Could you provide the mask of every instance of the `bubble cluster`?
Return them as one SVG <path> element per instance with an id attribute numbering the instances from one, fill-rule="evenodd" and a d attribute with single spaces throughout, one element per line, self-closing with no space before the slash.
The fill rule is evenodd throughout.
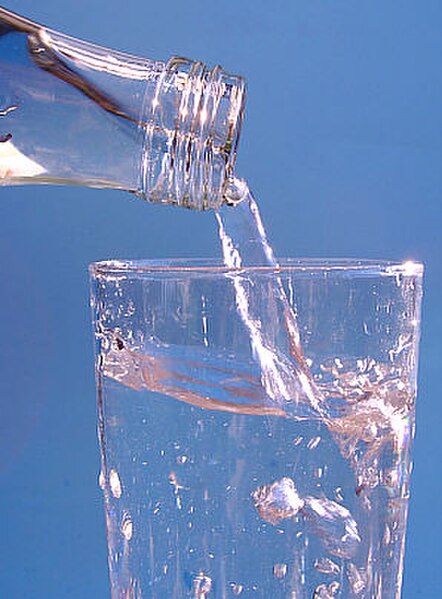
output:
<path id="1" fill-rule="evenodd" d="M 350 512 L 345 506 L 324 497 L 318 498 L 309 496 L 301 498 L 292 479 L 288 477 L 283 478 L 270 484 L 258 487 L 251 495 L 260 517 L 271 524 L 276 525 L 285 519 L 290 519 L 299 513 L 303 517 L 306 524 L 319 539 L 328 552 L 335 556 L 342 558 L 350 558 L 354 556 L 361 542 L 361 538 L 359 534 L 357 524 Z"/>

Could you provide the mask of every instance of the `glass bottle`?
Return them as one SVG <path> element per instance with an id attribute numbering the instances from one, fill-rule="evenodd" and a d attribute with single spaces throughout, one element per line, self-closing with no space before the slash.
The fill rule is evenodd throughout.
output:
<path id="1" fill-rule="evenodd" d="M 59 33 L 0 8 L 0 185 L 33 183 L 65 184 L 124 189 L 150 201 L 184 206 L 196 209 L 217 208 L 225 201 L 226 190 L 232 186 L 233 170 L 245 99 L 245 82 L 241 77 L 228 74 L 219 65 L 210 70 L 200 62 L 174 56 L 167 62 L 141 58 L 94 45 Z"/>

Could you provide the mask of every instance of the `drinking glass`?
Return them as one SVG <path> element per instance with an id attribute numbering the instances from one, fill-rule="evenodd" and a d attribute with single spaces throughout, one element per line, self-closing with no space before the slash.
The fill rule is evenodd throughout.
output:
<path id="1" fill-rule="evenodd" d="M 102 467 L 99 481 L 104 494 L 112 597 L 116 599 L 215 598 L 400 598 L 415 412 L 416 381 L 423 265 L 406 262 L 284 260 L 279 267 L 228 268 L 214 261 L 170 261 L 102 262 L 91 265 L 92 305 L 96 347 L 96 374 Z M 277 394 L 278 385 L 269 385 L 269 371 L 274 382 L 281 376 L 292 393 Z"/>

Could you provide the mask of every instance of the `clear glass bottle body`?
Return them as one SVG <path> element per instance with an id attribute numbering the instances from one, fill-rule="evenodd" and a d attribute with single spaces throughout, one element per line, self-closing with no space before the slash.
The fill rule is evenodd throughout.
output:
<path id="1" fill-rule="evenodd" d="M 72 38 L 38 25 L 0 8 L 0 184 L 47 183 L 81 185 L 125 189 L 151 201 L 177 204 L 199 209 L 220 206 L 227 183 L 232 173 L 244 105 L 245 85 L 242 78 L 229 75 L 219 67 L 210 70 L 202 63 L 176 57 L 166 62 L 145 59 L 114 51 Z"/>

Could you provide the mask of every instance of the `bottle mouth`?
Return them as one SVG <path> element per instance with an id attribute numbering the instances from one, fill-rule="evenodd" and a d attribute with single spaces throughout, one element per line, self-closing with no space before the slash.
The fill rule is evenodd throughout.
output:
<path id="1" fill-rule="evenodd" d="M 239 142 L 245 110 L 246 96 L 246 84 L 245 79 L 239 76 L 225 74 L 230 79 L 229 84 L 231 86 L 230 113 L 229 119 L 230 125 L 229 137 L 230 149 L 226 166 L 228 178 L 233 177 L 235 164 L 237 155 L 237 149 Z M 227 185 L 227 177 L 226 182 Z"/>
<path id="2" fill-rule="evenodd" d="M 233 174 L 245 105 L 246 85 L 242 77 L 227 73 L 218 65 L 210 71 L 203 63 L 175 57 L 169 61 L 158 79 L 154 98 L 151 104 L 151 112 L 147 119 L 141 188 L 141 195 L 154 202 L 178 205 L 196 210 L 217 209 L 222 205 L 229 180 Z"/>
<path id="3" fill-rule="evenodd" d="M 211 131 L 205 143 L 211 148 L 211 176 L 208 176 L 205 202 L 201 209 L 209 208 L 218 209 L 226 201 L 227 191 L 231 186 L 234 179 L 234 170 L 245 108 L 246 96 L 246 83 L 243 77 L 225 72 L 221 67 L 217 66 L 211 71 L 212 87 L 215 92 L 215 106 L 213 122 Z"/>

